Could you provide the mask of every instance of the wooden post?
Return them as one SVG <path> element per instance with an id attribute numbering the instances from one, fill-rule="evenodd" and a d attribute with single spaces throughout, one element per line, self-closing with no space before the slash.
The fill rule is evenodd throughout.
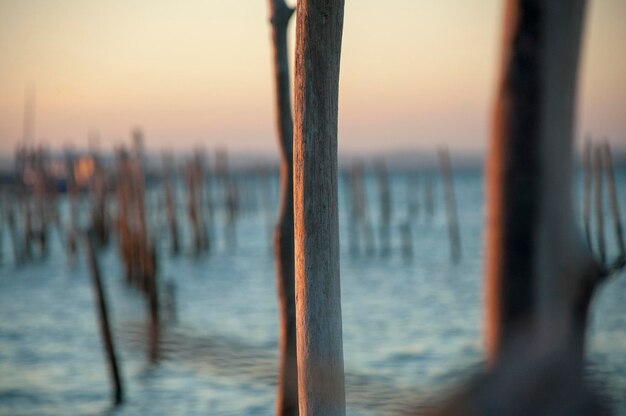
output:
<path id="1" fill-rule="evenodd" d="M 6 219 L 8 224 L 14 258 L 16 264 L 21 264 L 23 260 L 22 245 L 20 244 L 14 211 L 14 208 L 12 202 L 7 206 Z"/>
<path id="2" fill-rule="evenodd" d="M 300 0 L 297 4 L 295 94 L 294 175 L 296 304 L 299 409 L 301 416 L 345 415 L 345 396 L 343 362 L 339 263 L 337 151 L 338 91 L 344 0 Z"/>
<path id="3" fill-rule="evenodd" d="M 281 160 L 280 177 L 280 211 L 274 234 L 274 250 L 276 269 L 276 283 L 279 306 L 280 329 L 279 348 L 279 369 L 276 408 L 276 416 L 298 415 L 298 385 L 296 339 L 294 248 L 293 168 L 293 122 L 290 96 L 288 55 L 287 50 L 287 28 L 294 10 L 282 0 L 269 0 L 270 19 L 274 53 L 274 77 L 276 96 L 276 121 Z"/>
<path id="4" fill-rule="evenodd" d="M 167 220 L 170 233 L 171 245 L 171 251 L 173 255 L 178 255 L 180 250 L 178 225 L 176 205 L 175 188 L 172 182 L 173 167 L 174 163 L 172 155 L 163 155 L 163 178 L 164 196 Z"/>
<path id="5" fill-rule="evenodd" d="M 418 191 L 419 183 L 417 173 L 411 172 L 407 174 L 406 180 L 407 202 L 407 214 L 410 222 L 414 222 L 419 213 L 419 208 Z"/>
<path id="6" fill-rule="evenodd" d="M 522 325 L 533 325 L 556 339 L 555 326 L 570 335 L 574 318 L 585 319 L 589 298 L 590 278 L 594 263 L 574 225 L 571 196 L 572 142 L 580 41 L 583 28 L 584 0 L 539 1 L 509 0 L 506 7 L 503 52 L 487 169 L 486 289 L 487 341 L 490 361 L 496 363 Z"/>
<path id="7" fill-rule="evenodd" d="M 95 252 L 93 231 L 89 230 L 86 234 L 86 238 L 87 247 L 86 254 L 92 280 L 92 285 L 96 299 L 96 306 L 100 324 L 101 334 L 108 363 L 111 379 L 113 386 L 113 403 L 117 406 L 123 402 L 123 388 L 112 334 L 110 328 L 106 295 L 101 280 L 100 269 Z"/>
<path id="8" fill-rule="evenodd" d="M 400 232 L 402 253 L 403 257 L 406 261 L 410 261 L 413 257 L 413 245 L 411 227 L 411 223 L 409 219 L 405 220 L 399 227 Z"/>
<path id="9" fill-rule="evenodd" d="M 610 145 L 607 141 L 602 147 L 603 163 L 607 180 L 607 185 L 609 198 L 618 247 L 619 252 L 618 259 L 621 258 L 621 262 L 626 262 L 626 249 L 621 219 L 613 168 Z"/>
<path id="10" fill-rule="evenodd" d="M 594 204 L 596 217 L 597 247 L 598 253 L 600 260 L 603 264 L 606 262 L 606 254 L 604 228 L 604 218 L 603 195 L 602 166 L 602 157 L 601 148 L 596 146 L 593 152 L 594 201 Z"/>
<path id="11" fill-rule="evenodd" d="M 381 255 L 385 257 L 389 256 L 391 249 L 391 195 L 389 187 L 389 177 L 387 168 L 385 162 L 381 159 L 376 164 L 376 174 L 379 190 L 380 212 L 380 241 Z"/>
<path id="12" fill-rule="evenodd" d="M 592 172 L 591 168 L 592 164 L 592 146 L 591 139 L 589 136 L 585 141 L 582 155 L 583 175 L 582 204 L 582 210 L 584 230 L 586 241 L 589 248 L 592 249 L 592 243 L 590 227 L 591 222 L 590 213 L 591 189 L 591 182 Z"/>
<path id="13" fill-rule="evenodd" d="M 445 197 L 445 206 L 447 215 L 448 231 L 450 246 L 450 254 L 452 263 L 457 264 L 461 258 L 461 245 L 457 211 L 456 200 L 454 192 L 450 158 L 449 152 L 447 148 L 442 148 L 439 152 L 439 162 L 443 188 Z"/>
<path id="14" fill-rule="evenodd" d="M 147 249 L 148 262 L 148 269 L 144 278 L 146 288 L 145 292 L 148 310 L 148 350 L 150 362 L 154 363 L 158 361 L 159 355 L 160 329 L 159 305 L 156 258 L 156 251 L 153 245 Z"/>
<path id="15" fill-rule="evenodd" d="M 427 173 L 424 178 L 424 203 L 425 215 L 428 220 L 432 220 L 434 213 L 434 193 L 433 188 L 432 177 Z"/>

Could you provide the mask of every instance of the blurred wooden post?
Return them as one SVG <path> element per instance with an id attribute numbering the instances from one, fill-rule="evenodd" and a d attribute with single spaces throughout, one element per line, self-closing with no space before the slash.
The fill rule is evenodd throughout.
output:
<path id="1" fill-rule="evenodd" d="M 606 254 L 604 228 L 604 218 L 603 195 L 602 166 L 602 155 L 600 147 L 595 147 L 593 151 L 593 157 L 594 197 L 594 202 L 596 218 L 597 247 L 600 260 L 602 263 L 606 263 Z"/>
<path id="2" fill-rule="evenodd" d="M 123 388 L 113 338 L 111 331 L 109 322 L 107 301 L 104 289 L 101 281 L 100 268 L 96 257 L 94 245 L 94 232 L 90 229 L 85 236 L 87 247 L 87 259 L 90 270 L 92 281 L 100 325 L 101 333 L 113 386 L 113 399 L 114 405 L 120 405 L 123 401 Z"/>
<path id="3" fill-rule="evenodd" d="M 298 387 L 296 337 L 294 258 L 294 218 L 293 195 L 293 122 L 290 96 L 288 55 L 287 50 L 287 28 L 294 10 L 282 0 L 269 0 L 269 5 L 274 55 L 274 72 L 276 107 L 276 121 L 281 160 L 280 181 L 280 211 L 274 234 L 274 249 L 276 269 L 276 282 L 279 305 L 280 327 L 279 350 L 280 357 L 276 409 L 276 415 L 298 415 Z"/>
<path id="4" fill-rule="evenodd" d="M 610 145 L 607 141 L 602 147 L 603 163 L 607 180 L 607 185 L 609 198 L 618 247 L 619 253 L 619 257 L 621 257 L 622 261 L 626 261 L 626 250 L 622 225 L 615 181 L 612 160 Z"/>
<path id="5" fill-rule="evenodd" d="M 426 219 L 432 220 L 434 213 L 434 195 L 432 179 L 430 175 L 426 174 L 424 178 L 424 206 Z"/>
<path id="6" fill-rule="evenodd" d="M 77 200 L 79 191 L 76 181 L 74 163 L 75 165 L 75 158 L 72 149 L 66 149 L 66 166 L 67 174 L 66 178 L 68 202 L 69 206 L 69 229 L 67 233 L 67 242 L 68 258 L 71 264 L 74 260 L 78 242 L 78 211 Z"/>
<path id="7" fill-rule="evenodd" d="M 588 247 L 591 249 L 592 245 L 590 226 L 591 222 L 590 213 L 591 189 L 591 179 L 592 175 L 591 171 L 592 159 L 592 146 L 591 139 L 589 136 L 585 141 L 582 155 L 583 175 L 582 204 L 582 209 L 584 232 Z"/>
<path id="8" fill-rule="evenodd" d="M 445 197 L 445 206 L 447 215 L 448 231 L 450 246 L 450 254 L 452 263 L 457 264 L 461 258 L 461 245 L 456 202 L 453 183 L 449 151 L 446 147 L 439 150 L 439 162 L 443 188 Z"/>
<path id="9" fill-rule="evenodd" d="M 173 184 L 172 176 L 174 168 L 174 163 L 172 155 L 163 155 L 163 178 L 164 196 L 167 220 L 170 233 L 171 245 L 171 251 L 173 255 L 178 255 L 180 250 L 178 225 L 176 205 L 175 188 Z"/>
<path id="10" fill-rule="evenodd" d="M 337 143 L 338 93 L 344 0 L 302 0 L 297 3 L 295 92 L 294 175 L 296 305 L 299 408 L 301 416 L 345 415 L 345 396 L 343 362 L 339 264 Z"/>
<path id="11" fill-rule="evenodd" d="M 158 290 L 156 256 L 156 251 L 153 245 L 147 248 L 148 264 L 148 270 L 143 270 L 146 274 L 144 278 L 145 291 L 148 309 L 148 328 L 149 358 L 150 362 L 154 363 L 158 361 L 159 355 L 160 329 L 159 303 Z"/>
<path id="12" fill-rule="evenodd" d="M 385 162 L 381 159 L 376 164 L 376 174 L 379 190 L 380 214 L 380 240 L 381 256 L 386 257 L 390 254 L 391 248 L 391 195 L 389 187 L 389 174 Z"/>
<path id="13" fill-rule="evenodd" d="M 570 333 L 576 319 L 584 321 L 590 297 L 590 271 L 594 265 L 591 254 L 586 248 L 574 225 L 571 196 L 572 144 L 576 90 L 581 33 L 582 33 L 585 0 L 537 1 L 509 0 L 506 5 L 503 51 L 487 168 L 486 290 L 487 334 L 488 353 L 491 363 L 497 361 L 521 326 L 534 325 L 545 331 L 555 340 Z M 567 334 L 555 334 L 555 326 Z"/>
<path id="14" fill-rule="evenodd" d="M 413 245 L 411 227 L 411 223 L 409 219 L 408 219 L 400 225 L 399 228 L 400 232 L 402 253 L 404 259 L 408 261 L 412 260 L 413 254 Z"/>
<path id="15" fill-rule="evenodd" d="M 407 201 L 407 214 L 410 222 L 414 222 L 419 213 L 419 204 L 418 195 L 419 183 L 417 174 L 415 172 L 407 173 L 406 181 Z"/>

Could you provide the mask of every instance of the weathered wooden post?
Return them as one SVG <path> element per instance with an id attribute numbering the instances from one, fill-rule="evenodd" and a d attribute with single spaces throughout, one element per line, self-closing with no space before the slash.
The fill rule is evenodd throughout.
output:
<path id="1" fill-rule="evenodd" d="M 123 388 L 113 338 L 110 327 L 106 295 L 101 281 L 100 268 L 95 254 L 94 241 L 95 237 L 92 229 L 86 233 L 85 238 L 87 247 L 86 254 L 92 280 L 92 285 L 96 299 L 96 306 L 99 319 L 102 338 L 107 359 L 113 388 L 113 399 L 114 405 L 120 405 L 123 401 Z"/>
<path id="2" fill-rule="evenodd" d="M 78 244 L 78 208 L 77 204 L 78 192 L 78 188 L 75 176 L 75 157 L 72 150 L 68 149 L 66 151 L 66 178 L 69 209 L 69 228 L 67 232 L 67 242 L 68 258 L 71 264 L 73 263 Z"/>
<path id="3" fill-rule="evenodd" d="M 596 218 L 597 248 L 600 259 L 603 264 L 606 260 L 606 246 L 604 230 L 604 217 L 603 194 L 602 165 L 602 157 L 601 148 L 596 146 L 593 152 L 593 177 L 594 182 L 593 186 L 594 194 L 594 203 Z"/>
<path id="4" fill-rule="evenodd" d="M 156 251 L 153 245 L 146 247 L 147 265 L 148 268 L 143 270 L 145 274 L 144 281 L 148 315 L 148 356 L 151 363 L 157 362 L 159 358 L 160 328 L 160 323 L 158 287 L 157 276 Z"/>
<path id="5" fill-rule="evenodd" d="M 591 190 L 591 184 L 592 146 L 591 139 L 589 136 L 585 141 L 582 155 L 583 177 L 582 202 L 582 207 L 583 223 L 586 241 L 589 247 L 592 247 L 592 243 L 590 227 L 591 225 L 590 212 Z"/>
<path id="6" fill-rule="evenodd" d="M 406 261 L 410 261 L 413 256 L 413 245 L 411 227 L 411 223 L 409 219 L 408 219 L 399 225 L 400 237 L 400 243 L 403 257 Z"/>
<path id="7" fill-rule="evenodd" d="M 452 263 L 457 264 L 461 258 L 461 244 L 456 202 L 453 183 L 450 158 L 449 152 L 447 148 L 443 148 L 439 150 L 439 162 L 445 201 L 445 207 L 447 216 L 448 232 L 450 247 L 450 254 Z"/>
<path id="8" fill-rule="evenodd" d="M 584 321 L 594 279 L 594 261 L 575 228 L 571 207 L 572 139 L 580 40 L 583 27 L 584 0 L 539 1 L 509 0 L 506 7 L 503 52 L 487 169 L 486 298 L 488 355 L 493 363 L 510 344 L 520 326 L 531 325 L 545 332 L 561 327 L 568 337 L 576 320 Z M 558 334 L 552 334 L 553 339 L 559 343 Z"/>
<path id="9" fill-rule="evenodd" d="M 389 176 L 385 161 L 381 159 L 376 162 L 376 169 L 375 167 L 379 191 L 380 213 L 380 222 L 379 227 L 381 256 L 386 257 L 390 254 L 391 248 L 391 193 L 389 187 Z"/>
<path id="10" fill-rule="evenodd" d="M 174 163 L 173 156 L 169 154 L 167 155 L 163 154 L 163 182 L 164 198 L 168 227 L 170 232 L 171 248 L 172 255 L 178 255 L 180 249 L 178 223 L 176 205 L 175 188 L 173 184 L 172 176 L 174 168 Z"/>
<path id="11" fill-rule="evenodd" d="M 280 356 L 276 410 L 276 415 L 298 415 L 298 387 L 296 337 L 294 256 L 294 218 L 293 195 L 293 123 L 290 94 L 287 43 L 287 28 L 294 10 L 282 0 L 269 0 L 270 19 L 274 53 L 274 76 L 276 96 L 276 121 L 281 160 L 280 181 L 280 211 L 274 234 L 274 250 L 276 269 L 276 282 L 279 305 L 280 328 L 279 351 Z"/>
<path id="12" fill-rule="evenodd" d="M 626 246 L 621 219 L 617 193 L 615 182 L 612 159 L 610 146 L 607 141 L 602 147 L 602 158 L 607 180 L 607 185 L 610 204 L 619 252 L 619 256 L 621 257 L 622 261 L 626 261 Z"/>
<path id="13" fill-rule="evenodd" d="M 407 198 L 407 214 L 410 222 L 414 221 L 419 213 L 419 203 L 418 196 L 419 182 L 417 173 L 411 172 L 407 174 L 406 182 Z"/>
<path id="14" fill-rule="evenodd" d="M 337 140 L 338 92 L 344 0 L 300 0 L 297 5 L 295 94 L 294 167 L 295 254 L 297 345 L 299 394 L 299 409 L 302 416 L 345 415 L 345 407 L 339 267 Z"/>
<path id="15" fill-rule="evenodd" d="M 430 174 L 426 174 L 424 178 L 424 207 L 427 220 L 432 220 L 434 213 L 434 192 L 433 187 L 432 178 Z"/>

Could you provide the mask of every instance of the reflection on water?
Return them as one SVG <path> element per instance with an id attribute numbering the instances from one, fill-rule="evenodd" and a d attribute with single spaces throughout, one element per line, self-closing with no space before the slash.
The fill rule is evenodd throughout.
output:
<path id="1" fill-rule="evenodd" d="M 207 255 L 170 257 L 162 217 L 150 217 L 152 231 L 163 234 L 159 241 L 160 280 L 176 284 L 178 323 L 164 330 L 161 362 L 153 367 L 147 363 L 144 339 L 144 305 L 136 293 L 127 289 L 114 245 L 102 252 L 101 261 L 125 383 L 127 401 L 120 409 L 110 410 L 108 377 L 97 326 L 92 292 L 83 253 L 74 266 L 68 265 L 64 249 L 53 232 L 49 257 L 20 267 L 14 265 L 7 233 L 3 232 L 0 265 L 0 414 L 110 414 L 129 415 L 188 414 L 265 415 L 273 413 L 275 390 L 277 322 L 274 275 L 267 218 L 261 209 L 245 213 L 237 225 L 237 249 L 227 247 L 218 221 L 214 251 Z M 390 413 L 417 402 L 463 379 L 482 364 L 481 301 L 483 198 L 480 173 L 457 173 L 455 179 L 464 256 L 458 266 L 449 263 L 447 232 L 439 184 L 435 184 L 435 206 L 432 221 L 420 209 L 411 220 L 414 257 L 410 260 L 403 257 L 399 226 L 407 220 L 406 178 L 399 174 L 391 176 L 392 221 L 391 256 L 356 254 L 349 248 L 348 198 L 340 191 L 342 305 L 348 409 L 351 415 Z M 622 413 L 626 413 L 626 304 L 626 277 L 622 273 L 601 288 L 594 302 L 589 343 L 590 377 Z M 368 207 L 373 225 L 379 220 L 375 178 L 367 176 L 365 183 Z M 191 253 L 191 234 L 184 228 L 182 242 Z M 618 184 L 626 183 L 626 171 L 618 172 Z M 626 192 L 620 192 L 622 206 L 626 206 Z M 184 212 L 182 190 L 177 200 Z M 153 205 L 157 195 L 149 196 Z"/>

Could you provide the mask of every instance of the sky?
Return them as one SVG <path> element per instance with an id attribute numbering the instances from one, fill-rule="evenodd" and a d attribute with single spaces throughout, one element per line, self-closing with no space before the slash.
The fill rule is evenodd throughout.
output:
<path id="1" fill-rule="evenodd" d="M 179 2 L 160 0 L 0 0 L 0 153 L 11 153 L 22 135 L 25 91 L 32 87 L 36 93 L 36 141 L 52 146 L 86 146 L 89 133 L 97 132 L 104 149 L 129 141 L 130 129 L 141 125 L 146 135 L 146 146 L 155 150 L 185 151 L 200 146 L 210 149 L 222 145 L 234 151 L 273 153 L 276 149 L 271 50 L 267 0 L 187 0 Z M 443 143 L 458 151 L 481 151 L 485 148 L 496 80 L 504 0 L 397 0 L 389 3 L 376 0 L 346 0 L 340 79 L 339 126 L 339 152 L 390 152 L 433 149 Z M 626 145 L 626 0 L 595 0 L 588 3 L 579 91 L 577 137 L 587 133 L 609 138 L 615 145 Z M 292 18 L 290 44 L 293 50 L 295 22 Z"/>

